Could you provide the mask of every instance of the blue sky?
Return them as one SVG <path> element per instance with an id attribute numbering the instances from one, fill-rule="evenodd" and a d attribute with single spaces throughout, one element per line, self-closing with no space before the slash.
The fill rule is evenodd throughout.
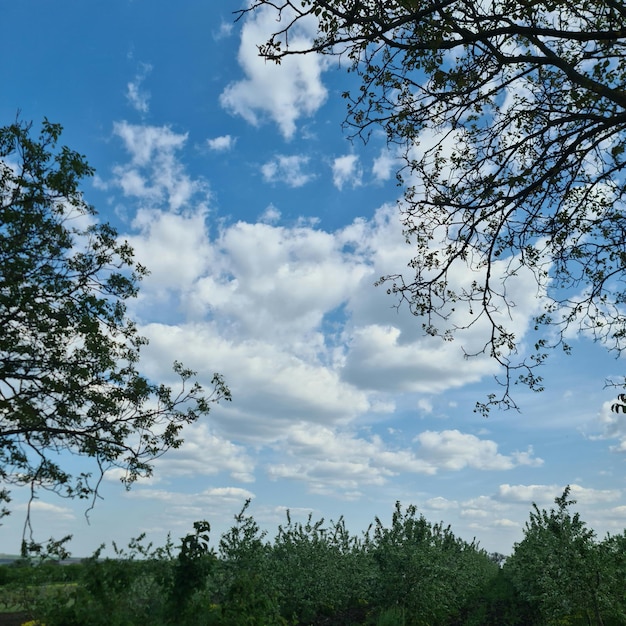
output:
<path id="1" fill-rule="evenodd" d="M 43 494 L 34 504 L 33 517 L 39 536 L 74 534 L 70 549 L 81 556 L 114 539 L 119 545 L 145 531 L 158 544 L 170 530 L 175 539 L 187 533 L 196 519 L 209 519 L 217 537 L 250 496 L 254 518 L 272 533 L 290 508 L 295 519 L 344 516 L 353 532 L 364 531 L 375 516 L 389 521 L 395 500 L 416 505 L 429 520 L 450 522 L 456 534 L 470 541 L 475 536 L 486 549 L 508 553 L 519 539 L 532 502 L 548 507 L 569 483 L 583 518 L 602 535 L 626 528 L 626 489 L 622 450 L 626 450 L 626 421 L 609 412 L 616 391 L 604 388 L 605 378 L 623 376 L 622 364 L 599 346 L 575 337 L 573 357 L 555 354 L 544 368 L 546 391 L 537 395 L 520 388 L 515 395 L 522 412 L 494 412 L 486 419 L 472 412 L 475 402 L 494 389 L 494 364 L 483 358 L 464 361 L 462 348 L 478 344 L 480 327 L 446 343 L 422 336 L 419 322 L 374 283 L 382 274 L 404 272 L 412 253 L 402 237 L 396 205 L 395 155 L 376 132 L 367 145 L 349 141 L 341 127 L 346 107 L 341 95 L 355 80 L 336 64 L 317 57 L 290 59 L 278 68 L 259 59 L 255 47 L 275 24 L 269 13 L 233 24 L 238 2 L 182 0 L 175 6 L 163 0 L 69 1 L 22 0 L 0 6 L 3 36 L 0 40 L 0 118 L 3 125 L 20 116 L 37 124 L 45 117 L 64 126 L 63 143 L 85 154 L 98 173 L 85 187 L 86 199 L 134 245 L 138 260 L 152 270 L 130 311 L 151 343 L 144 352 L 143 370 L 157 381 L 170 381 L 171 363 L 179 358 L 208 384 L 214 370 L 224 374 L 234 399 L 188 430 L 184 447 L 158 460 L 153 477 L 125 492 L 112 472 L 103 483 L 102 498 L 86 523 L 83 502 L 71 502 Z M 0 552 L 14 552 L 19 544 L 27 493 L 14 492 L 14 511 L 0 530 Z M 523 343 L 527 320 L 540 303 L 523 274 L 515 284 L 517 308 L 514 324 Z"/>

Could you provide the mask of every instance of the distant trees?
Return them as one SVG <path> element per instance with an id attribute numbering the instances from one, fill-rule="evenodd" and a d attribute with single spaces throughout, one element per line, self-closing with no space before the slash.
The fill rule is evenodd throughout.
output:
<path id="1" fill-rule="evenodd" d="M 511 382 L 519 381 L 538 391 L 543 384 L 535 369 L 557 345 L 569 351 L 566 337 L 573 329 L 584 332 L 619 354 L 625 347 L 626 189 L 626 6 L 614 0 L 579 3 L 562 0 L 496 0 L 484 4 L 465 0 L 255 0 L 238 15 L 264 10 L 276 13 L 276 32 L 258 46 L 261 56 L 278 63 L 289 55 L 320 53 L 342 57 L 361 81 L 357 91 L 344 93 L 348 106 L 346 125 L 350 133 L 367 139 L 374 130 L 382 130 L 391 144 L 397 145 L 404 162 L 397 174 L 406 191 L 400 204 L 406 239 L 416 250 L 407 270 L 380 279 L 420 318 L 425 332 L 451 340 L 459 329 L 485 323 L 483 352 L 495 359 L 506 372 L 503 395 L 493 395 L 477 408 L 485 411 L 493 404 L 516 406 L 509 394 Z M 522 349 L 508 315 L 516 308 L 511 279 L 522 272 L 533 277 L 542 306 L 531 327 L 536 332 L 529 348 Z M 303 24 L 317 26 L 314 40 L 296 36 Z"/>
<path id="2" fill-rule="evenodd" d="M 220 375 L 215 374 L 209 395 L 193 379 L 194 373 L 175 362 L 174 369 L 182 382 L 177 390 L 149 380 L 138 372 L 141 347 L 147 343 L 126 313 L 126 300 L 135 296 L 146 269 L 133 261 L 133 251 L 109 224 L 97 222 L 95 210 L 85 201 L 79 184 L 94 172 L 81 155 L 65 147 L 56 147 L 62 128 L 45 120 L 39 136 L 32 136 L 31 125 L 19 122 L 0 128 L 0 487 L 0 501 L 10 502 L 10 486 L 28 486 L 33 497 L 42 488 L 66 497 L 95 498 L 104 472 L 111 467 L 122 468 L 125 485 L 151 472 L 151 462 L 169 449 L 181 445 L 181 428 L 209 412 L 210 404 L 231 396 Z M 74 472 L 67 454 L 92 459 L 94 471 Z"/>

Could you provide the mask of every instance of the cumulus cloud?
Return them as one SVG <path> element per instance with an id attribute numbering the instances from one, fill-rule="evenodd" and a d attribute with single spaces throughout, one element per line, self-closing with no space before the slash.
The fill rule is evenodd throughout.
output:
<path id="1" fill-rule="evenodd" d="M 425 398 L 419 398 L 417 405 L 420 411 L 424 414 L 429 414 L 433 412 L 433 404 L 429 399 Z"/>
<path id="2" fill-rule="evenodd" d="M 146 166 L 155 157 L 159 159 L 161 168 L 165 159 L 173 160 L 174 153 L 183 147 L 187 140 L 188 134 L 177 134 L 167 126 L 136 125 L 124 121 L 114 123 L 114 134 L 121 138 L 131 158 L 131 165 Z"/>
<path id="3" fill-rule="evenodd" d="M 467 467 L 482 470 L 508 470 L 520 465 L 539 466 L 544 462 L 540 459 L 533 456 L 532 449 L 523 454 L 515 453 L 508 455 L 504 455 L 498 452 L 498 444 L 491 440 L 481 439 L 471 434 L 461 433 L 458 429 L 439 431 L 426 431 L 419 434 L 415 439 L 419 446 L 419 457 L 427 461 L 433 468 L 458 471 Z"/>
<path id="4" fill-rule="evenodd" d="M 223 500 L 238 501 L 254 497 L 253 493 L 243 488 L 225 487 L 213 487 L 194 494 L 187 494 L 173 491 L 142 488 L 133 492 L 133 497 L 144 499 L 158 500 L 164 502 L 185 505 L 192 501 L 195 504 L 207 503 L 216 500 Z"/>
<path id="5" fill-rule="evenodd" d="M 449 500 L 443 497 L 440 496 L 426 500 L 424 504 L 424 508 L 435 511 L 443 511 L 453 509 L 458 507 L 458 502 Z"/>
<path id="6" fill-rule="evenodd" d="M 217 152 L 224 152 L 232 149 L 235 145 L 236 139 L 231 136 L 227 134 L 228 135 L 219 136 L 211 139 L 207 139 L 207 144 L 210 149 Z"/>
<path id="7" fill-rule="evenodd" d="M 164 480 L 225 473 L 234 481 L 250 481 L 259 473 L 258 464 L 247 445 L 282 452 L 266 466 L 270 478 L 304 480 L 312 491 L 332 491 L 355 497 L 367 486 L 383 485 L 400 472 L 427 475 L 466 469 L 501 471 L 542 463 L 530 450 L 502 452 L 496 442 L 454 430 L 422 432 L 410 445 L 398 448 L 377 436 L 366 436 L 354 427 L 363 417 L 380 419 L 396 410 L 392 394 L 438 393 L 479 379 L 495 367 L 488 359 L 463 360 L 461 345 L 422 336 L 414 317 L 405 309 L 398 311 L 383 290 L 372 287 L 375 280 L 387 270 L 405 266 L 411 250 L 402 247 L 401 227 L 395 206 L 382 206 L 371 219 L 359 218 L 339 230 L 327 231 L 308 220 L 279 226 L 280 212 L 272 206 L 256 221 L 225 222 L 213 230 L 209 228 L 210 198 L 205 180 L 190 177 L 178 154 L 188 137 L 167 127 L 135 126 L 122 121 L 113 128 L 128 150 L 128 162 L 115 167 L 111 182 L 127 199 L 140 201 L 128 238 L 139 261 L 150 269 L 138 300 L 130 303 L 141 333 L 150 339 L 141 364 L 149 378 L 175 384 L 169 365 L 177 358 L 196 371 L 201 382 L 209 382 L 215 370 L 223 373 L 237 401 L 212 412 L 213 430 L 192 427 L 188 443 L 167 457 L 168 464 L 158 464 Z M 277 156 L 264 170 L 267 179 L 297 186 L 307 179 L 305 156 Z M 536 305 L 534 295 L 525 291 L 523 272 L 519 280 L 519 315 Z M 433 400 L 415 399 L 412 404 L 428 412 Z"/>
<path id="8" fill-rule="evenodd" d="M 140 209 L 133 223 L 136 233 L 129 238 L 139 257 L 153 272 L 145 282 L 144 302 L 150 291 L 162 301 L 165 294 L 175 299 L 164 311 L 180 310 L 196 321 L 208 316 L 217 324 L 211 334 L 230 334 L 231 354 L 244 354 L 258 346 L 278 364 L 295 362 L 300 371 L 316 371 L 315 379 L 331 381 L 351 396 L 356 390 L 367 399 L 355 405 L 370 408 L 380 402 L 380 393 L 436 393 L 474 381 L 496 370 L 489 358 L 464 359 L 463 352 L 480 333 L 479 323 L 457 343 L 422 336 L 415 318 L 404 309 L 398 315 L 391 298 L 371 285 L 387 269 L 405 266 L 411 251 L 400 246 L 401 228 L 395 207 L 382 207 L 371 220 L 358 219 L 338 231 L 328 232 L 310 224 L 287 227 L 272 225 L 277 213 L 268 214 L 257 223 L 239 222 L 224 226 L 212 240 L 206 227 L 207 209 L 204 204 L 182 211 L 203 190 L 203 182 L 189 178 L 176 153 L 188 138 L 165 127 L 136 127 L 123 122 L 114 128 L 129 150 L 131 163 L 116 168 L 117 182 L 127 195 L 164 202 L 175 180 L 178 199 L 169 198 L 170 210 Z M 303 184 L 309 175 L 303 172 L 305 157 L 278 157 L 264 168 L 267 180 L 283 179 L 291 185 Z M 509 291 L 520 291 L 516 315 L 521 319 L 536 306 L 536 298 L 525 287 L 526 276 L 520 271 L 519 286 L 510 284 Z M 335 324 L 336 332 L 328 336 L 321 329 L 326 322 Z M 276 372 L 275 364 L 258 370 Z"/>
<path id="9" fill-rule="evenodd" d="M 49 521 L 53 519 L 56 520 L 74 520 L 76 516 L 72 510 L 66 507 L 60 506 L 39 500 L 35 500 L 27 504 L 17 504 L 14 508 L 18 511 L 26 511 L 27 509 L 36 517 L 40 516 Z"/>
<path id="10" fill-rule="evenodd" d="M 617 443 L 611 447 L 612 452 L 622 453 L 626 452 L 626 413 L 620 412 L 612 412 L 611 407 L 615 401 L 613 400 L 604 402 L 598 415 L 597 420 L 600 430 L 600 435 L 591 438 L 608 439 L 616 439 Z"/>
<path id="11" fill-rule="evenodd" d="M 192 489 L 154 489 L 141 487 L 128 492 L 126 496 L 129 501 L 140 502 L 147 507 L 154 507 L 151 520 L 143 520 L 143 526 L 142 530 L 150 532 L 169 532 L 175 529 L 181 529 L 187 533 L 194 521 L 208 518 L 206 514 L 210 513 L 211 527 L 215 530 L 215 522 L 231 521 L 234 512 L 240 510 L 245 501 L 254 499 L 255 493 L 243 488 L 228 486 L 212 486 L 200 491 Z"/>
<path id="12" fill-rule="evenodd" d="M 344 364 L 343 375 L 347 381 L 359 386 L 397 392 L 439 392 L 479 380 L 498 371 L 497 364 L 482 352 L 490 332 L 490 323 L 484 316 L 478 319 L 473 316 L 469 306 L 457 302 L 439 312 L 447 316 L 446 325 L 460 329 L 474 321 L 468 328 L 456 332 L 455 341 L 445 341 L 438 337 L 425 336 L 420 324 L 427 320 L 405 315 L 406 309 L 395 310 L 392 305 L 398 302 L 382 289 L 371 289 L 371 284 L 392 268 L 405 268 L 412 253 L 411 248 L 403 247 L 401 227 L 397 220 L 397 211 L 392 207 L 385 206 L 380 209 L 372 220 L 357 220 L 344 232 L 346 244 L 363 256 L 372 264 L 373 270 L 367 282 L 350 294 L 348 305 L 352 324 L 348 340 L 350 347 Z M 541 299 L 537 297 L 534 278 L 531 272 L 520 269 L 516 276 L 506 284 L 507 294 L 516 305 L 511 311 L 496 311 L 493 315 L 522 342 L 530 320 L 542 305 Z M 476 278 L 477 272 L 460 263 L 450 269 L 450 289 L 460 291 Z M 495 275 L 504 270 L 505 263 L 496 262 L 491 269 Z M 477 357 L 466 358 L 466 354 L 477 354 Z"/>
<path id="13" fill-rule="evenodd" d="M 270 204 L 266 209 L 259 217 L 259 221 L 263 223 L 271 224 L 279 221 L 281 217 L 281 213 L 274 205 Z"/>
<path id="14" fill-rule="evenodd" d="M 354 433 L 322 426 L 301 423 L 289 427 L 282 443 L 285 458 L 294 457 L 294 462 L 284 461 L 269 466 L 269 476 L 274 479 L 288 479 L 306 482 L 310 490 L 317 493 L 327 493 L 344 490 L 354 494 L 367 485 L 384 485 L 392 477 L 401 473 L 434 475 L 441 471 L 458 471 L 469 468 L 487 471 L 510 470 L 520 464 L 515 455 L 504 455 L 498 452 L 497 443 L 453 430 L 438 432 L 426 431 L 416 437 L 417 448 L 397 448 L 385 443 L 378 435 L 366 438 Z M 427 501 L 429 508 L 437 510 L 453 508 L 457 505 L 438 498 Z M 522 464 L 536 465 L 542 462 L 538 459 L 530 459 Z M 480 506 L 465 507 L 466 513 L 474 509 L 480 511 Z M 477 516 L 483 513 L 473 513 Z"/>
<path id="15" fill-rule="evenodd" d="M 170 297 L 177 299 L 193 288 L 198 278 L 204 271 L 212 256 L 212 251 L 209 245 L 206 224 L 206 209 L 200 208 L 194 212 L 180 214 L 156 209 L 142 209 L 138 211 L 132 225 L 136 232 L 126 238 L 134 248 L 137 260 L 150 268 L 150 275 L 144 279 L 137 306 L 145 307 L 145 313 L 152 321 L 160 321 L 176 313 L 154 305 Z"/>
<path id="16" fill-rule="evenodd" d="M 356 155 L 346 155 L 341 157 L 335 158 L 332 164 L 333 183 L 339 190 L 343 189 L 344 185 L 349 185 L 356 188 L 362 184 L 362 170 L 359 164 L 359 157 Z"/>
<path id="17" fill-rule="evenodd" d="M 220 427 L 220 432 L 247 444 L 271 444 L 282 439 L 286 429 L 295 422 L 333 426 L 351 421 L 371 408 L 368 394 L 342 383 L 337 374 L 320 362 L 295 355 L 288 345 L 281 345 L 271 340 L 228 338 L 213 325 L 196 325 L 192 324 L 171 326 L 153 324 L 140 329 L 149 338 L 151 344 L 145 349 L 144 367 L 149 375 L 162 378 L 167 375 L 166 367 L 176 349 L 181 361 L 198 372 L 201 379 L 208 380 L 214 370 L 220 371 L 228 382 L 236 402 L 215 412 L 213 419 Z"/>
<path id="18" fill-rule="evenodd" d="M 494 365 L 488 360 L 465 360 L 462 344 L 442 341 L 438 338 L 421 338 L 415 341 L 408 340 L 404 337 L 401 329 L 394 325 L 369 324 L 354 329 L 350 338 L 350 348 L 342 374 L 346 380 L 358 386 L 396 391 L 434 393 L 480 380 L 484 375 L 494 372 Z"/>
<path id="19" fill-rule="evenodd" d="M 320 55 L 293 56 L 283 60 L 280 66 L 262 59 L 258 54 L 257 44 L 267 39 L 277 28 L 275 12 L 270 8 L 257 10 L 245 21 L 242 29 L 238 60 L 246 78 L 229 83 L 219 98 L 222 106 L 231 113 L 242 117 L 251 124 L 258 125 L 267 117 L 275 122 L 285 138 L 291 139 L 296 131 L 296 123 L 302 117 L 310 116 L 320 108 L 326 99 L 327 93 L 321 79 L 325 61 Z M 298 29 L 291 34 L 290 41 L 296 47 L 302 46 L 304 41 L 311 41 L 314 34 L 314 23 L 308 32 L 304 30 L 300 20 Z M 284 11 L 282 19 L 289 19 Z"/>
<path id="20" fill-rule="evenodd" d="M 501 518 L 493 521 L 493 525 L 497 527 L 510 528 L 519 528 L 519 523 L 511 520 L 507 518 Z"/>
<path id="21" fill-rule="evenodd" d="M 530 503 L 534 502 L 541 506 L 545 506 L 554 503 L 554 499 L 562 495 L 566 485 L 517 485 L 501 484 L 496 497 L 504 501 Z M 600 490 L 593 488 L 586 488 L 577 484 L 570 484 L 570 498 L 583 505 L 587 505 L 613 502 L 620 497 L 620 490 Z"/>
<path id="22" fill-rule="evenodd" d="M 308 157 L 301 155 L 278 155 L 263 165 L 262 164 L 261 170 L 264 180 L 271 183 L 280 182 L 290 187 L 295 188 L 303 186 L 314 178 L 314 174 L 306 173 L 304 170 L 309 161 Z"/>
<path id="23" fill-rule="evenodd" d="M 196 194 L 204 195 L 203 202 L 208 198 L 208 188 L 205 180 L 197 179 L 192 180 L 178 159 L 178 153 L 187 141 L 187 134 L 176 133 L 166 126 L 134 125 L 125 121 L 114 124 L 114 134 L 121 138 L 131 158 L 130 164 L 116 166 L 113 170 L 114 177 L 111 182 L 122 189 L 124 195 L 148 201 L 154 205 L 165 205 L 175 211 L 188 204 Z"/>
<path id="24" fill-rule="evenodd" d="M 548 504 L 554 501 L 554 498 L 558 496 L 562 493 L 563 489 L 556 485 L 517 485 L 503 484 L 498 487 L 497 498 L 504 501 L 520 502 L 528 504 L 535 502 L 539 504 Z"/>
<path id="25" fill-rule="evenodd" d="M 399 159 L 392 154 L 388 148 L 383 148 L 381 152 L 372 165 L 372 173 L 376 182 L 385 182 L 392 178 L 393 175 L 399 164 Z"/>
<path id="26" fill-rule="evenodd" d="M 229 474 L 233 480 L 249 483 L 254 481 L 254 462 L 244 447 L 234 444 L 210 431 L 205 423 L 189 425 L 185 431 L 185 439 L 181 447 L 170 451 L 166 457 L 155 460 L 155 477 L 161 480 L 173 477 L 193 477 L 213 475 L 225 472 Z"/>

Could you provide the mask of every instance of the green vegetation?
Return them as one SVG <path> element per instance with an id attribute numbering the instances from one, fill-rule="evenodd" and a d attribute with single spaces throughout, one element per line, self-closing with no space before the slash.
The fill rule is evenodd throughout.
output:
<path id="1" fill-rule="evenodd" d="M 150 475 L 154 458 L 181 444 L 183 427 L 209 412 L 211 403 L 231 396 L 221 377 L 215 373 L 209 396 L 193 381 L 194 373 L 175 362 L 174 370 L 181 383 L 177 389 L 150 381 L 139 373 L 140 349 L 147 343 L 127 314 L 126 300 L 135 297 L 146 269 L 133 260 L 133 250 L 108 223 L 97 223 L 94 209 L 85 202 L 79 184 L 94 173 L 83 156 L 65 147 L 57 147 L 62 127 L 44 120 L 39 136 L 33 136 L 30 125 L 19 122 L 0 128 L 0 381 L 0 490 L 1 516 L 9 513 L 10 492 L 6 485 L 28 487 L 33 499 L 40 488 L 52 491 L 64 497 L 96 499 L 104 472 L 113 467 L 122 469 L 122 480 L 127 487 L 140 476 Z M 27 516 L 22 552 L 40 551 L 43 547 L 33 541 Z M 85 471 L 70 471 L 72 454 L 90 461 Z"/>
<path id="2" fill-rule="evenodd" d="M 195 522 L 193 531 L 175 547 L 171 541 L 156 550 L 141 537 L 132 540 L 125 551 L 114 546 L 115 558 L 101 558 L 102 548 L 80 564 L 62 565 L 50 560 L 24 560 L 0 567 L 0 602 L 5 610 L 21 610 L 48 626 L 97 625 L 109 626 L 160 625 L 285 626 L 289 625 L 456 626 L 622 625 L 626 618 L 626 597 L 622 588 L 626 567 L 626 533 L 598 541 L 576 512 L 572 515 L 568 488 L 549 512 L 534 505 L 522 540 L 502 566 L 500 555 L 488 554 L 475 543 L 463 541 L 441 524 L 431 524 L 411 506 L 404 509 L 397 503 L 389 528 L 378 519 L 361 536 L 350 535 L 343 519 L 327 524 L 323 521 L 294 522 L 289 515 L 271 542 L 248 511 L 248 502 L 215 548 L 210 547 L 208 521 Z"/>

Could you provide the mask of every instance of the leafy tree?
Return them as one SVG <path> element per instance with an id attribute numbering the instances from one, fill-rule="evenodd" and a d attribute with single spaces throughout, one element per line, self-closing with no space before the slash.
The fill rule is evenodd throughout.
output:
<path id="1" fill-rule="evenodd" d="M 514 546 L 514 553 L 507 561 L 504 567 L 521 596 L 540 611 L 543 624 L 563 623 L 564 619 L 585 617 L 586 623 L 602 625 L 605 614 L 615 612 L 617 596 L 609 593 L 609 582 L 612 578 L 610 562 L 604 557 L 595 539 L 595 531 L 588 529 L 578 513 L 571 514 L 568 508 L 576 502 L 570 498 L 570 486 L 555 501 L 557 507 L 548 511 L 540 510 L 535 503 L 525 527 L 524 539 Z"/>
<path id="2" fill-rule="evenodd" d="M 465 0 L 255 0 L 238 15 L 266 9 L 277 13 L 277 32 L 259 46 L 261 56 L 279 62 L 288 55 L 316 53 L 341 56 L 360 80 L 357 92 L 343 94 L 348 102 L 347 128 L 366 140 L 374 129 L 383 129 L 389 142 L 397 144 L 404 161 L 397 175 L 406 188 L 400 205 L 406 238 L 416 249 L 407 274 L 390 275 L 380 279 L 422 319 L 424 331 L 451 340 L 459 329 L 486 324 L 485 344 L 474 353 L 487 353 L 504 367 L 503 391 L 477 406 L 485 412 L 492 405 L 516 406 L 509 393 L 511 383 L 518 381 L 540 391 L 542 382 L 535 369 L 556 345 L 570 351 L 564 337 L 573 329 L 583 330 L 619 354 L 624 349 L 625 327 L 626 214 L 623 209 L 626 117 L 626 5 L 616 0 L 577 3 L 564 0 L 496 0 L 484 3 Z M 522 272 L 533 277 L 543 307 L 534 319 L 535 349 L 523 355 L 509 315 L 515 307 L 511 277 Z M 301 25 L 317 24 L 317 38 L 295 37 Z"/>
<path id="3" fill-rule="evenodd" d="M 449 526 L 429 523 L 421 514 L 418 518 L 416 506 L 412 505 L 403 510 L 397 501 L 390 528 L 385 527 L 380 519 L 376 518 L 369 548 L 377 565 L 378 579 L 375 586 L 378 606 L 388 609 L 395 607 L 406 610 L 408 624 L 444 624 L 461 611 L 488 579 L 492 578 L 499 568 L 475 542 L 468 543 L 454 536 Z"/>
<path id="4" fill-rule="evenodd" d="M 267 562 L 266 581 L 272 581 L 277 590 L 283 617 L 302 623 L 322 623 L 332 619 L 332 623 L 361 623 L 369 609 L 368 602 L 375 584 L 375 569 L 373 560 L 366 550 L 367 543 L 350 535 L 343 517 L 325 526 L 323 517 L 315 522 L 311 513 L 305 523 L 295 522 L 287 510 L 287 524 L 279 526 Z"/>
<path id="5" fill-rule="evenodd" d="M 231 396 L 219 374 L 215 374 L 209 396 L 193 379 L 194 373 L 175 362 L 174 369 L 182 383 L 177 390 L 147 379 L 137 371 L 141 347 L 147 343 L 127 315 L 126 301 L 137 294 L 138 284 L 147 271 L 133 260 L 133 251 L 109 224 L 97 222 L 95 210 L 84 201 L 79 183 L 94 172 L 81 155 L 65 147 L 56 147 L 62 128 L 45 120 L 38 138 L 31 135 L 31 125 L 18 122 L 0 129 L 0 380 L 0 474 L 1 500 L 8 503 L 10 486 L 30 486 L 32 498 L 41 487 L 67 497 L 95 499 L 104 472 L 113 467 L 124 469 L 123 483 L 128 486 L 140 476 L 150 475 L 152 460 L 182 443 L 181 428 L 208 413 L 211 403 Z M 68 453 L 91 459 L 96 473 L 70 470 L 66 462 Z"/>
<path id="6" fill-rule="evenodd" d="M 286 623 L 280 616 L 280 610 L 272 582 L 265 574 L 264 567 L 267 563 L 271 548 L 265 539 L 267 532 L 262 530 L 252 515 L 245 514 L 252 500 L 247 499 L 239 513 L 235 517 L 235 524 L 221 536 L 219 543 L 219 554 L 224 563 L 223 594 L 223 601 L 221 606 L 222 622 L 225 626 L 237 626 L 241 624 L 256 626 L 271 624 L 281 625 Z"/>
<path id="7" fill-rule="evenodd" d="M 204 520 L 194 522 L 194 533 L 187 535 L 182 539 L 175 569 L 170 601 L 175 620 L 181 618 L 190 603 L 191 598 L 206 585 L 210 573 L 216 559 L 215 555 L 209 546 L 209 540 L 210 524 Z"/>

